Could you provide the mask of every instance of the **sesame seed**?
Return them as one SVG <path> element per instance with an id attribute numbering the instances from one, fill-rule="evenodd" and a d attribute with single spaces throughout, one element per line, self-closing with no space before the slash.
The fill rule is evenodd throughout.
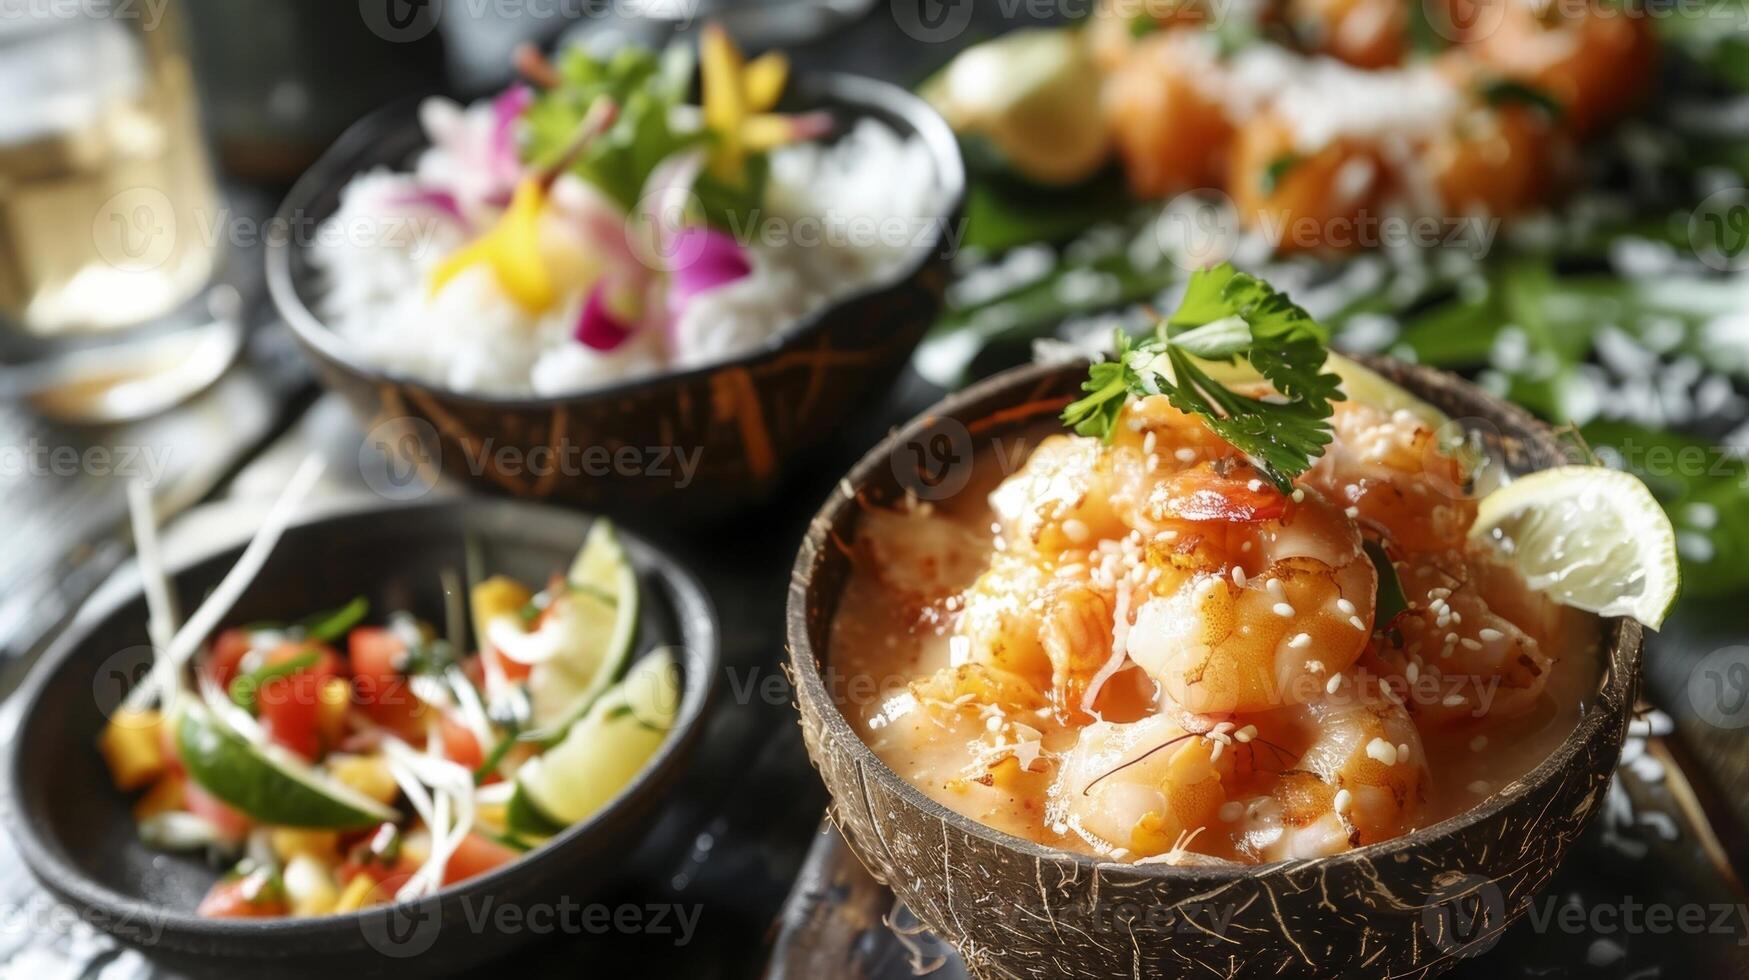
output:
<path id="1" fill-rule="evenodd" d="M 1213 741 L 1209 756 L 1209 760 L 1211 763 L 1219 759 L 1223 752 L 1226 744 L 1224 740 Z"/>
<path id="2" fill-rule="evenodd" d="M 1241 567 L 1235 565 L 1231 570 L 1231 577 L 1235 585 L 1240 588 L 1245 588 L 1248 581 L 1246 574 Z"/>
<path id="3" fill-rule="evenodd" d="M 1284 618 L 1293 618 L 1296 614 L 1296 609 L 1291 605 L 1284 602 L 1277 602 L 1272 606 L 1272 610 L 1275 614 Z"/>
<path id="4" fill-rule="evenodd" d="M 1306 497 L 1303 488 L 1298 488 L 1296 487 L 1290 496 L 1294 503 L 1302 503 Z"/>
<path id="5" fill-rule="evenodd" d="M 1342 789 L 1335 794 L 1332 805 L 1335 812 L 1339 814 L 1343 814 L 1347 812 L 1351 805 L 1352 801 L 1352 795 L 1348 789 Z"/>
<path id="6" fill-rule="evenodd" d="M 1460 645 L 1466 649 L 1474 651 L 1482 649 L 1482 643 L 1475 639 L 1466 637 L 1459 640 Z"/>
<path id="7" fill-rule="evenodd" d="M 1396 765 L 1398 753 L 1396 747 L 1384 739 L 1375 737 L 1367 744 L 1366 753 L 1368 757 L 1387 766 Z"/>
<path id="8" fill-rule="evenodd" d="M 1071 518 L 1062 522 L 1062 530 L 1072 543 L 1080 544 L 1085 542 L 1090 537 L 1090 531 L 1086 523 L 1076 518 Z"/>
<path id="9" fill-rule="evenodd" d="M 1358 518 L 1360 512 L 1357 506 L 1350 506 L 1346 508 L 1344 512 L 1347 517 L 1352 520 Z"/>
<path id="10" fill-rule="evenodd" d="M 1282 584 L 1279 579 L 1272 577 L 1266 580 L 1265 585 L 1271 596 L 1279 600 L 1285 600 L 1285 592 Z"/>
<path id="11" fill-rule="evenodd" d="M 1156 471 L 1160 463 L 1160 458 L 1157 456 L 1147 456 L 1146 470 L 1150 473 Z"/>
<path id="12" fill-rule="evenodd" d="M 1349 624 L 1357 630 L 1366 631 L 1367 627 L 1366 623 L 1356 615 L 1349 618 Z"/>
<path id="13" fill-rule="evenodd" d="M 1405 666 L 1405 679 L 1412 685 L 1418 681 L 1420 670 L 1418 663 L 1411 661 Z"/>
<path id="14" fill-rule="evenodd" d="M 1240 549 L 1241 553 L 1249 553 L 1252 549 L 1252 541 L 1246 541 L 1241 543 Z"/>
<path id="15" fill-rule="evenodd" d="M 1458 694 L 1452 694 L 1444 697 L 1441 702 L 1443 706 L 1450 707 L 1455 707 L 1464 704 L 1465 700 L 1463 696 Z"/>
<path id="16" fill-rule="evenodd" d="M 1470 792 L 1480 795 L 1484 795 L 1489 793 L 1491 788 L 1488 782 L 1481 780 L 1476 780 L 1467 785 Z"/>
<path id="17" fill-rule="evenodd" d="M 1505 635 L 1502 631 L 1489 627 L 1483 627 L 1477 634 L 1480 640 L 1484 642 L 1494 642 L 1503 639 Z"/>
<path id="18" fill-rule="evenodd" d="M 1234 738 L 1241 743 L 1247 743 L 1256 737 L 1258 731 L 1255 725 L 1248 724 L 1234 733 Z"/>
<path id="19" fill-rule="evenodd" d="M 1253 493 L 1261 491 L 1263 485 L 1261 481 L 1257 479 L 1252 479 L 1247 482 L 1247 489 Z"/>
<path id="20" fill-rule="evenodd" d="M 1302 649 L 1306 648 L 1310 645 L 1311 639 L 1308 633 L 1302 632 L 1292 637 L 1288 642 L 1289 649 Z"/>
<path id="21" fill-rule="evenodd" d="M 1344 614 L 1353 616 L 1352 615 L 1356 614 L 1357 610 L 1353 603 L 1345 598 L 1339 598 L 1336 603 L 1338 610 Z"/>
<path id="22" fill-rule="evenodd" d="M 1325 664 L 1320 660 L 1311 660 L 1306 662 L 1305 667 L 1308 672 L 1315 675 L 1323 673 L 1326 668 Z"/>
<path id="23" fill-rule="evenodd" d="M 1225 822 L 1234 822 L 1244 815 L 1244 805 L 1237 801 L 1230 801 L 1223 804 L 1218 811 L 1219 818 Z"/>
<path id="24" fill-rule="evenodd" d="M 1407 743 L 1401 743 L 1397 746 L 1398 752 L 1399 760 L 1405 762 L 1409 761 L 1410 753 L 1410 749 Z"/>
<path id="25" fill-rule="evenodd" d="M 1335 673 L 1325 685 L 1326 694 L 1334 694 L 1340 687 L 1343 679 L 1343 675 Z"/>
<path id="26" fill-rule="evenodd" d="M 1142 448 L 1144 453 L 1149 454 L 1154 453 L 1157 443 L 1157 434 L 1153 431 L 1148 431 L 1143 439 Z"/>
<path id="27" fill-rule="evenodd" d="M 1182 463 L 1190 463 L 1195 461 L 1197 454 L 1195 450 L 1187 447 L 1182 447 L 1174 451 L 1175 458 Z"/>

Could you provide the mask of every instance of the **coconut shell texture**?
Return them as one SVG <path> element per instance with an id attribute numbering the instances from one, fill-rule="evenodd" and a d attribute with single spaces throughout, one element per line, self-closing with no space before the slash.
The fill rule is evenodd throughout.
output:
<path id="1" fill-rule="evenodd" d="M 780 482 L 786 461 L 826 440 L 869 394 L 889 385 L 942 309 L 953 242 L 948 233 L 960 218 L 965 172 L 952 131 L 923 101 L 893 85 L 848 75 L 806 73 L 791 80 L 786 109 L 826 109 L 844 123 L 867 116 L 922 140 L 936 162 L 943 210 L 930 227 L 915 229 L 919 252 L 893 280 L 854 292 L 788 326 L 759 349 L 724 363 L 555 397 L 508 397 L 465 394 L 375 368 L 355 358 L 347 343 L 321 323 L 317 313 L 323 285 L 304 242 L 269 249 L 268 278 L 275 303 L 324 385 L 341 393 L 375 442 L 385 442 L 401 463 L 419 464 L 427 488 L 439 470 L 488 491 L 620 514 L 660 506 L 669 517 L 712 517 L 767 498 Z M 289 227 L 315 227 L 338 209 L 341 190 L 355 174 L 381 167 L 402 167 L 427 145 L 411 105 L 392 106 L 357 123 L 294 187 L 280 211 Z M 677 456 L 697 463 L 690 480 L 680 479 Z M 534 465 L 559 451 L 569 466 Z M 636 466 L 616 466 L 610 461 L 624 451 Z"/>
<path id="2" fill-rule="evenodd" d="M 1020 368 L 968 389 L 900 429 L 862 460 L 812 523 L 791 578 L 787 635 L 806 744 L 833 798 L 830 814 L 859 858 L 923 922 L 958 949 L 973 976 L 996 978 L 1199 976 L 1238 977 L 1428 977 L 1488 948 L 1549 879 L 1604 798 L 1632 714 L 1643 632 L 1633 620 L 1604 623 L 1606 667 L 1576 730 L 1547 761 L 1460 816 L 1397 839 L 1329 858 L 1244 868 L 1114 864 L 1008 837 L 931 801 L 879 761 L 841 714 L 822 677 L 831 619 L 852 566 L 844 548 L 864 507 L 898 500 L 913 477 L 898 460 L 930 459 L 918 450 L 953 438 L 980 447 L 1052 416 L 1077 394 L 1086 364 Z M 1386 360 L 1366 363 L 1436 406 L 1479 437 L 1515 473 L 1567 462 L 1552 430 L 1526 413 L 1448 375 Z"/>

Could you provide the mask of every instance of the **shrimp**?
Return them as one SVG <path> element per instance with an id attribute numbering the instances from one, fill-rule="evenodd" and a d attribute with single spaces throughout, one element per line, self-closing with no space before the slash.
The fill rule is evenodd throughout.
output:
<path id="1" fill-rule="evenodd" d="M 1096 540 L 1122 538 L 1129 530 L 1112 503 L 1140 474 L 1143 464 L 1139 456 L 1120 447 L 1105 447 L 1094 440 L 1057 435 L 1044 439 L 1016 474 L 1003 482 L 989 497 L 1005 550 L 1052 559 L 1073 548 L 1084 548 Z"/>
<path id="2" fill-rule="evenodd" d="M 1086 39 L 1095 62 L 1102 71 L 1110 73 L 1121 67 L 1134 50 L 1140 34 L 1144 36 L 1154 30 L 1193 26 L 1208 21 L 1212 13 L 1208 0 L 1102 0 L 1086 30 Z"/>
<path id="3" fill-rule="evenodd" d="M 1391 413 L 1364 403 L 1347 401 L 1335 403 L 1333 443 L 1299 481 L 1345 509 L 1371 534 L 1408 551 L 1445 550 L 1461 546 L 1475 518 L 1477 503 L 1467 491 L 1467 479 L 1462 462 L 1440 448 L 1438 435 L 1422 419 L 1406 411 Z"/>
<path id="4" fill-rule="evenodd" d="M 1395 563 L 1410 607 L 1391 626 L 1400 643 L 1375 647 L 1374 654 L 1388 673 L 1402 678 L 1410 709 L 1420 723 L 1437 727 L 1464 726 L 1485 718 L 1509 718 L 1533 709 L 1547 684 L 1557 651 L 1554 639 L 1578 631 L 1572 612 L 1530 588 L 1516 570 L 1500 559 L 1485 543 L 1472 542 L 1456 550 L 1413 554 Z"/>
<path id="5" fill-rule="evenodd" d="M 1303 34 L 1310 35 L 1316 49 L 1360 68 L 1375 69 L 1396 65 L 1402 61 L 1408 46 L 1408 6 L 1399 0 L 1289 0 L 1286 17 Z"/>
<path id="6" fill-rule="evenodd" d="M 1335 692 L 1255 718 L 1256 733 L 1247 744 L 1267 743 L 1279 751 L 1285 746 L 1305 745 L 1303 752 L 1258 795 L 1245 801 L 1234 828 L 1236 849 L 1254 860 L 1265 861 L 1326 856 L 1398 836 L 1413 828 L 1424 798 L 1428 769 L 1419 733 L 1406 710 L 1355 674 L 1341 674 Z"/>
<path id="7" fill-rule="evenodd" d="M 857 528 L 856 545 L 869 570 L 893 593 L 904 597 L 909 605 L 924 606 L 964 590 L 976 577 L 992 546 L 991 536 L 978 534 L 960 522 L 919 509 L 903 512 L 872 507 L 862 515 Z"/>
<path id="8" fill-rule="evenodd" d="M 1133 49 L 1107 77 L 1102 104 L 1133 193 L 1145 199 L 1164 198 L 1183 191 L 1219 185 L 1227 149 L 1233 138 L 1233 128 L 1219 99 L 1204 89 L 1196 76 L 1202 60 L 1189 53 L 1180 38 L 1185 32 L 1152 33 L 1134 42 Z"/>
<path id="9" fill-rule="evenodd" d="M 1127 724 L 1097 722 L 1082 729 L 1073 748 L 1062 759 L 1060 774 L 1053 784 L 1048 812 L 1051 822 L 1076 834 L 1104 854 L 1120 849 L 1133 856 L 1152 856 L 1182 849 L 1204 829 L 1213 824 L 1220 807 L 1227 801 L 1222 779 L 1232 772 L 1235 755 L 1225 750 L 1231 738 L 1224 732 L 1194 730 L 1165 713 Z"/>
<path id="10" fill-rule="evenodd" d="M 1150 547 L 1150 564 L 1159 569 L 1127 635 L 1128 655 L 1159 683 L 1168 699 L 1197 714 L 1258 711 L 1304 700 L 1321 692 L 1329 674 L 1348 668 L 1364 652 L 1372 632 L 1378 577 L 1352 521 L 1314 492 L 1303 492 L 1298 503 L 1267 489 L 1279 504 L 1263 507 L 1266 490 L 1260 479 L 1243 480 L 1248 467 L 1230 469 L 1223 480 L 1215 463 L 1168 479 L 1151 499 L 1162 508 L 1172 502 L 1189 512 L 1177 531 L 1162 533 Z"/>
<path id="11" fill-rule="evenodd" d="M 1274 111 L 1253 116 L 1240 127 L 1234 143 L 1226 184 L 1242 221 L 1265 232 L 1278 252 L 1353 248 L 1360 244 L 1363 219 L 1373 209 L 1385 182 L 1383 163 L 1373 150 L 1342 139 L 1311 152 L 1303 152 L 1296 146 L 1292 126 Z"/>
<path id="12" fill-rule="evenodd" d="M 1032 837 L 1043 831 L 1043 803 L 1051 777 L 1049 762 L 1042 757 L 1042 733 L 1032 726 L 1045 706 L 1045 695 L 1022 677 L 980 663 L 941 669 L 884 698 L 867 720 L 870 747 L 886 762 L 904 772 L 930 797 L 957 811 L 1011 833 Z"/>
<path id="13" fill-rule="evenodd" d="M 1485 19 L 1477 24 L 1477 35 L 1467 47 L 1478 59 L 1507 76 L 1546 91 L 1561 106 L 1563 125 L 1582 137 L 1630 108 L 1653 87 L 1657 47 L 1647 18 L 1628 9 L 1594 0 L 1576 12 L 1533 0 L 1516 0 L 1506 3 L 1500 20 Z"/>
<path id="14" fill-rule="evenodd" d="M 1085 561 L 1048 570 L 1022 558 L 999 555 L 990 568 L 964 596 L 964 611 L 956 627 L 957 660 L 989 665 L 1012 673 L 1048 692 L 1051 705 L 1061 719 L 1082 716 L 1083 702 L 1093 678 L 1110 657 L 1114 626 L 1114 594 L 1093 584 Z"/>

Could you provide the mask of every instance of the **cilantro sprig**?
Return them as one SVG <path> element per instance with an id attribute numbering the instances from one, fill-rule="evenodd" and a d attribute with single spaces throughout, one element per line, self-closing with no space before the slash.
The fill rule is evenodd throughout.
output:
<path id="1" fill-rule="evenodd" d="M 1264 281 L 1224 264 L 1193 274 L 1179 309 L 1157 327 L 1153 337 L 1137 342 L 1119 330 L 1113 359 L 1094 364 L 1081 388 L 1089 394 L 1066 407 L 1061 419 L 1079 434 L 1110 440 L 1125 402 L 1132 396 L 1164 395 L 1179 410 L 1201 416 L 1215 433 L 1249 456 L 1280 490 L 1291 493 L 1293 479 L 1309 468 L 1331 442 L 1332 401 L 1344 400 L 1338 376 L 1323 371 L 1329 334 L 1308 313 Z M 1233 391 L 1210 375 L 1206 363 L 1232 364 L 1244 359 L 1275 389 L 1272 395 L 1256 397 Z"/>

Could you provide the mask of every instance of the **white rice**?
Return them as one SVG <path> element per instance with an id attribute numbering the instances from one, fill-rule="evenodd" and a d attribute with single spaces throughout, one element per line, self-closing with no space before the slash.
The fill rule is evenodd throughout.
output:
<path id="1" fill-rule="evenodd" d="M 581 287 L 563 288 L 562 300 L 542 316 L 530 316 L 500 291 L 492 273 L 481 265 L 469 268 L 433 297 L 429 285 L 434 268 L 470 238 L 456 222 L 426 207 L 389 204 L 416 191 L 415 177 L 381 171 L 360 175 L 344 190 L 340 209 L 323 227 L 312 256 L 327 284 L 317 312 L 371 364 L 459 391 L 494 395 L 561 394 L 646 375 L 716 363 L 761 348 L 797 320 L 835 299 L 893 278 L 940 227 L 941 185 L 926 147 L 879 122 L 864 119 L 832 145 L 802 144 L 773 152 L 764 208 L 727 229 L 746 249 L 752 272 L 746 277 L 695 297 L 673 325 L 674 349 L 658 327 L 643 327 L 624 345 L 606 354 L 583 345 L 572 336 L 586 297 Z M 554 209 L 592 206 L 593 189 L 571 176 L 554 185 Z M 433 147 L 417 163 L 418 174 L 448 174 L 459 169 L 442 147 Z M 470 197 L 462 202 L 476 228 L 487 228 L 497 215 Z M 470 122 L 491 109 L 477 105 L 467 111 Z"/>

